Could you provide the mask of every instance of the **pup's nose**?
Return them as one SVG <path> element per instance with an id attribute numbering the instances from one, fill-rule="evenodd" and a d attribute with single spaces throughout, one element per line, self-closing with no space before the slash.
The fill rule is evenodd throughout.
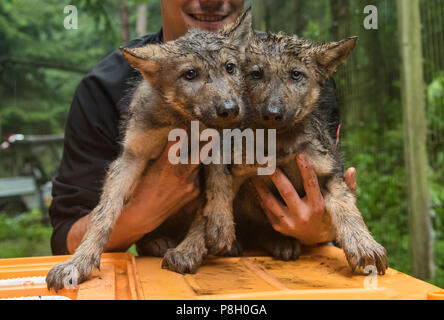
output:
<path id="1" fill-rule="evenodd" d="M 222 118 L 229 120 L 230 119 L 236 118 L 239 114 L 239 106 L 233 101 L 227 101 L 220 104 L 217 108 L 217 115 Z"/>
<path id="2" fill-rule="evenodd" d="M 278 123 L 283 121 L 282 108 L 278 107 L 280 106 L 273 105 L 269 105 L 266 109 L 263 114 L 263 119 L 265 122 Z"/>

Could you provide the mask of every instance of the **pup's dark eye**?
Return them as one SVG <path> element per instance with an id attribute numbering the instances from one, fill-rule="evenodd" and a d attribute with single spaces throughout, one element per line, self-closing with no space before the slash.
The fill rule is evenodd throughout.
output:
<path id="1" fill-rule="evenodd" d="M 301 72 L 294 70 L 291 72 L 291 76 L 293 80 L 300 81 L 302 80 L 304 76 Z"/>
<path id="2" fill-rule="evenodd" d="M 226 70 L 228 74 L 234 74 L 236 67 L 233 63 L 228 63 L 226 66 Z"/>
<path id="3" fill-rule="evenodd" d="M 193 69 L 189 69 L 191 70 L 186 71 L 183 76 L 184 76 L 185 79 L 190 81 L 196 78 L 198 75 L 197 71 Z"/>
<path id="4" fill-rule="evenodd" d="M 257 80 L 262 79 L 263 75 L 263 71 L 261 70 L 256 70 L 252 72 L 251 75 L 253 79 Z"/>

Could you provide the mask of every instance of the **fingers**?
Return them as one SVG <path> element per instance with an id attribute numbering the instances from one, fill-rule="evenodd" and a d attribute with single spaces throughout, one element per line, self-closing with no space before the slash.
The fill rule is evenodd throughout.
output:
<path id="1" fill-rule="evenodd" d="M 251 181 L 257 192 L 261 205 L 266 213 L 272 225 L 279 224 L 280 220 L 286 217 L 286 213 L 284 207 L 279 200 L 275 197 L 264 183 L 264 182 L 254 177 Z"/>
<path id="2" fill-rule="evenodd" d="M 308 202 L 311 206 L 322 205 L 324 204 L 324 200 L 321 192 L 316 174 L 314 170 L 308 161 L 304 154 L 298 154 L 297 159 L 297 163 L 302 176 L 303 183 L 304 187 L 307 197 Z"/>
<path id="3" fill-rule="evenodd" d="M 263 210 L 268 219 L 270 223 L 273 228 L 274 229 L 279 232 L 281 224 L 281 220 L 274 215 L 270 210 L 265 207 L 263 207 Z"/>
<path id="4" fill-rule="evenodd" d="M 302 201 L 299 196 L 292 183 L 278 167 L 274 174 L 270 176 L 270 177 L 273 182 L 289 208 L 291 209 L 300 205 Z"/>
<path id="5" fill-rule="evenodd" d="M 346 171 L 346 172 L 344 176 L 345 181 L 347 185 L 354 194 L 356 194 L 357 184 L 355 179 L 356 169 L 352 167 Z"/>

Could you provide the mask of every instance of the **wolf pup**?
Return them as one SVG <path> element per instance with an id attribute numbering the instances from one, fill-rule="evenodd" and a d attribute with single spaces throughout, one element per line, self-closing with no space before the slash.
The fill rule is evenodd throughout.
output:
<path id="1" fill-rule="evenodd" d="M 125 204 L 129 201 L 143 173 L 152 161 L 159 157 L 167 142 L 171 129 L 189 127 L 192 120 L 198 120 L 202 127 L 218 128 L 233 125 L 241 118 L 244 111 L 242 75 L 239 69 L 249 40 L 251 23 L 244 14 L 237 22 L 218 33 L 196 30 L 191 30 L 184 36 L 174 41 L 159 45 L 150 45 L 139 48 L 120 48 L 123 54 L 130 64 L 142 74 L 144 79 L 140 83 L 134 93 L 130 105 L 123 143 L 123 151 L 120 157 L 112 163 L 107 174 L 99 204 L 93 209 L 91 224 L 81 243 L 72 257 L 51 269 L 46 279 L 48 288 L 60 289 L 69 286 L 75 286 L 88 278 L 94 268 L 99 268 L 101 255 L 106 245 L 115 222 Z M 217 191 L 210 187 L 218 185 L 210 181 L 208 191 L 217 195 Z M 210 174 L 210 178 L 217 179 L 217 173 Z"/>
<path id="2" fill-rule="evenodd" d="M 387 267 L 387 259 L 386 250 L 374 240 L 367 228 L 359 211 L 355 204 L 355 197 L 343 180 L 344 173 L 339 148 L 329 133 L 328 121 L 318 108 L 320 93 L 325 82 L 346 59 L 355 46 L 357 38 L 355 37 L 336 42 L 314 45 L 305 40 L 298 39 L 280 33 L 267 35 L 260 39 L 256 37 L 250 42 L 245 66 L 246 98 L 249 105 L 253 105 L 257 111 L 249 122 L 263 128 L 273 128 L 277 130 L 276 141 L 277 166 L 287 175 L 299 194 L 304 195 L 304 190 L 300 172 L 296 163 L 297 153 L 303 153 L 315 170 L 325 202 L 325 207 L 335 228 L 337 240 L 342 247 L 352 270 L 374 264 L 380 274 L 384 274 Z M 248 216 L 249 226 L 253 226 L 255 220 L 258 224 L 266 219 L 260 207 L 249 199 L 255 195 L 251 184 L 244 184 L 235 202 L 235 215 L 240 219 L 239 226 Z M 282 238 L 273 244 L 268 243 L 268 247 L 274 246 L 288 252 L 286 257 L 296 257 L 298 252 L 297 246 Z M 268 241 L 265 233 L 256 232 L 258 242 L 266 243 L 278 238 L 272 236 Z M 233 167 L 233 174 L 245 177 L 249 173 L 243 172 L 246 169 Z M 263 181 L 279 196 L 279 192 L 269 179 L 262 177 Z M 285 199 L 286 193 L 282 192 L 281 196 Z"/>

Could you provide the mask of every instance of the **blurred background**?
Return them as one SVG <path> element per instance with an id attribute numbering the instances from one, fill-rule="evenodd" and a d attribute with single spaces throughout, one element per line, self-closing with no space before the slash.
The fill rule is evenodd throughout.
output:
<path id="1" fill-rule="evenodd" d="M 346 166 L 354 166 L 356 170 L 358 205 L 370 230 L 378 241 L 387 248 L 391 267 L 444 287 L 444 22 L 444 0 L 419 0 L 419 20 L 411 19 L 407 0 L 372 0 L 371 4 L 377 8 L 377 29 L 366 28 L 364 22 L 371 12 L 365 10 L 369 2 L 364 0 L 255 0 L 245 3 L 253 6 L 255 28 L 264 31 L 282 31 L 315 41 L 332 41 L 354 35 L 359 36 L 358 46 L 347 63 L 335 75 L 341 111 L 341 138 Z M 51 178 L 56 174 L 62 151 L 64 124 L 76 86 L 95 65 L 123 43 L 142 34 L 158 31 L 161 26 L 160 1 L 116 0 L 43 0 L 1 0 L 0 6 L 0 258 L 27 256 L 50 255 L 49 239 L 51 232 L 46 210 L 50 202 Z M 66 15 L 63 10 L 66 5 L 75 5 L 78 10 L 78 30 L 66 30 L 63 25 Z M 400 44 L 402 38 L 420 40 L 420 50 L 415 54 Z M 419 98 L 419 103 L 412 103 L 411 94 Z"/>

